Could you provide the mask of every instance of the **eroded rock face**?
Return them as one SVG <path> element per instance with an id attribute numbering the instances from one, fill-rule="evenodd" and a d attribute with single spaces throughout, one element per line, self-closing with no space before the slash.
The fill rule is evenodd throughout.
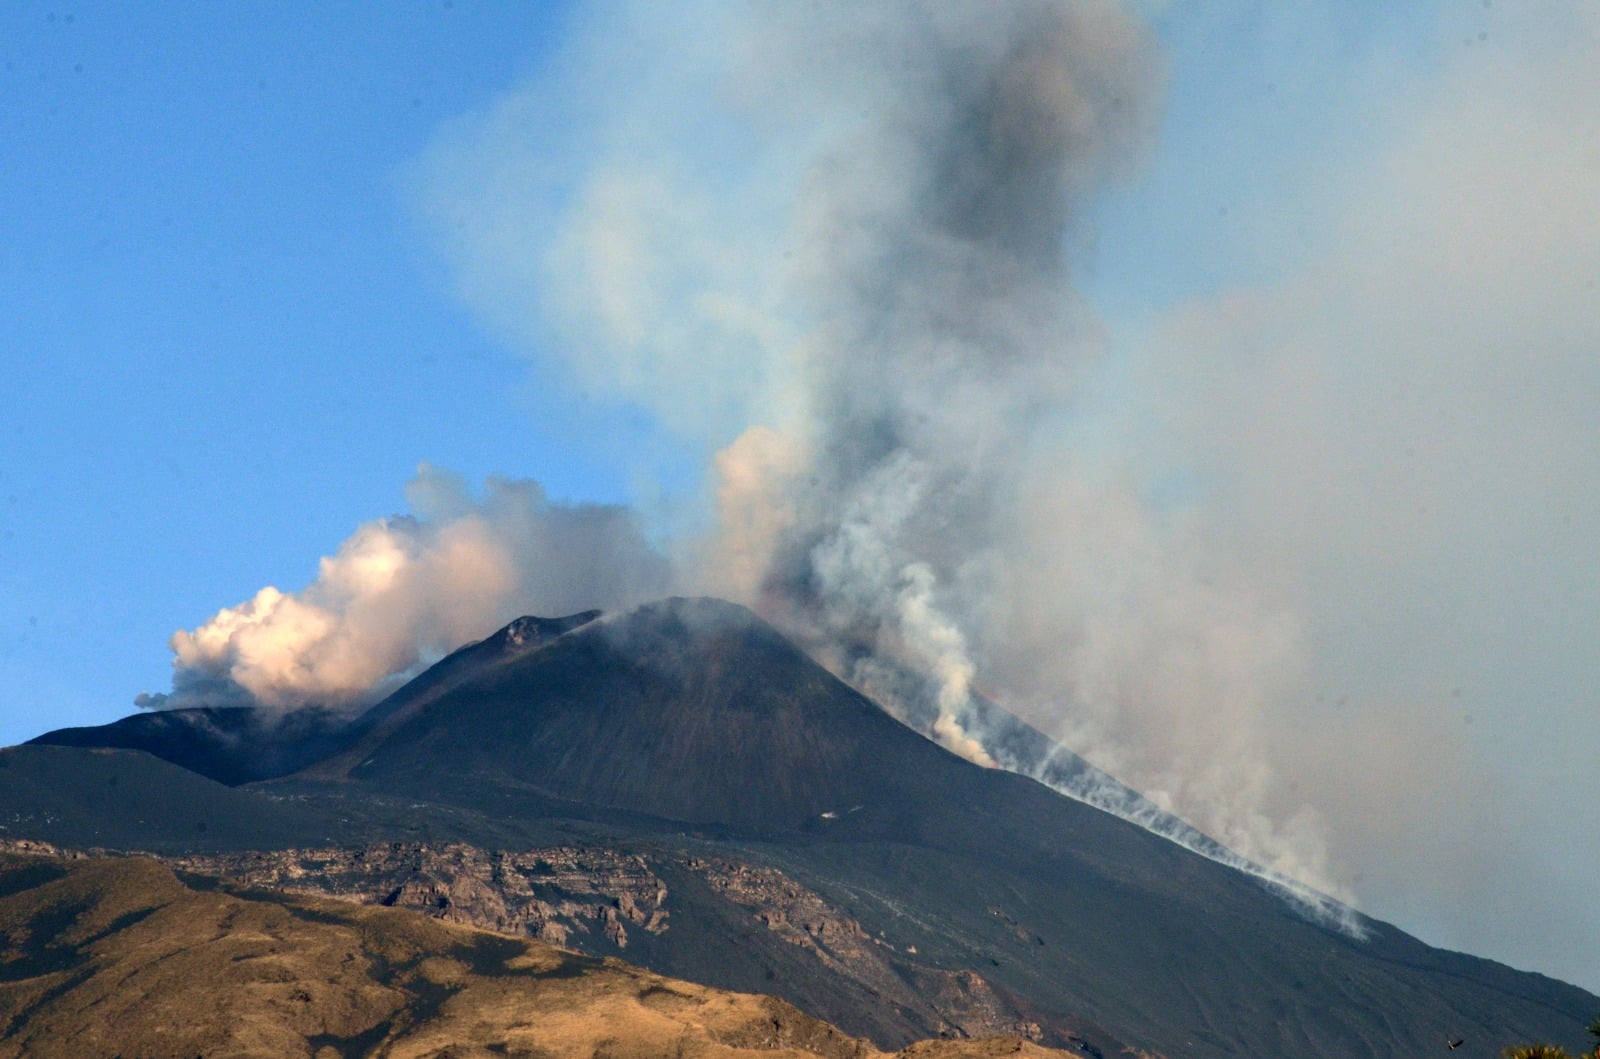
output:
<path id="1" fill-rule="evenodd" d="M 667 889 L 640 856 L 605 849 L 554 847 L 521 852 L 491 852 L 460 844 L 433 846 L 417 843 L 388 843 L 350 849 L 316 849 L 166 857 L 168 863 L 181 870 L 223 877 L 247 886 L 338 898 L 362 903 L 414 909 L 451 922 L 534 938 L 567 948 L 590 952 L 601 937 L 617 950 L 627 949 L 631 930 L 659 934 L 667 930 Z"/>

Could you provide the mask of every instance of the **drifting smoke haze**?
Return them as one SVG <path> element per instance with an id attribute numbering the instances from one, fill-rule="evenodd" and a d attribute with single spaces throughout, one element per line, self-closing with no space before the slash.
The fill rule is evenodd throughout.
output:
<path id="1" fill-rule="evenodd" d="M 173 704 L 231 689 L 285 705 L 350 696 L 519 614 L 620 606 L 670 590 L 714 593 L 755 606 L 839 672 L 973 761 L 997 763 L 974 693 L 998 702 L 1242 855 L 1432 935 L 1593 985 L 1600 930 L 1578 879 L 1600 871 L 1557 827 L 1507 826 L 1550 810 L 1495 761 L 1494 747 L 1576 777 L 1596 744 L 1600 511 L 1600 465 L 1595 284 L 1600 277 L 1600 15 L 1544 9 L 1508 26 L 1472 64 L 1441 59 L 1398 107 L 1375 96 L 1361 154 L 1299 173 L 1299 198 L 1271 205 L 1327 235 L 1261 285 L 1209 294 L 1113 335 L 1075 285 L 1075 265 L 1092 257 L 1094 204 L 1138 171 L 1155 144 L 1166 78 L 1153 36 L 1128 7 L 1107 3 L 880 3 L 832 5 L 599 5 L 578 11 L 566 51 L 538 79 L 445 130 L 413 175 L 418 202 L 458 275 L 461 296 L 501 338 L 534 350 L 543 373 L 652 416 L 666 444 L 704 452 L 708 469 L 704 523 L 653 552 L 627 511 L 550 505 L 531 484 L 499 484 L 480 502 L 452 484 L 444 508 L 412 497 L 414 516 L 364 526 L 301 594 L 263 596 L 178 637 Z M 1592 834 L 1600 822 L 1579 780 L 1562 824 Z M 1544 872 L 1537 891 L 1511 879 L 1516 863 Z"/>

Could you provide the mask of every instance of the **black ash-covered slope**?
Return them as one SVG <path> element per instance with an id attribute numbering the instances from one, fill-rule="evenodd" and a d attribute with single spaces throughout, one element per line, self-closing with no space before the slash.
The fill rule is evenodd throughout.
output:
<path id="1" fill-rule="evenodd" d="M 1047 1015 L 1084 1017 L 1125 1039 L 1175 1055 L 1408 1056 L 1445 1032 L 1503 1041 L 1580 1029 L 1597 999 L 1558 982 L 1428 947 L 1383 924 L 1364 920 L 1365 941 L 1321 925 L 1250 877 L 1018 775 L 974 766 L 919 736 L 841 682 L 746 609 L 714 600 L 678 598 L 582 626 L 535 649 L 482 667 L 416 707 L 345 761 L 344 780 L 352 786 L 493 814 L 608 811 L 684 824 L 739 857 L 783 868 L 897 946 L 938 967 L 968 968 Z M 689 916 L 639 957 L 659 969 L 739 989 L 775 989 L 866 1033 L 871 1025 L 829 1006 L 828 989 L 766 977 L 758 962 L 738 960 L 739 935 L 726 931 L 692 937 Z M 650 828 L 655 844 L 676 833 Z"/>
<path id="2" fill-rule="evenodd" d="M 587 625 L 540 648 L 483 669 L 421 705 L 379 740 L 364 740 L 346 776 L 388 788 L 434 790 L 442 779 L 513 787 L 577 803 L 691 823 L 758 832 L 781 832 L 870 805 L 922 803 L 949 794 L 948 782 L 969 772 L 958 759 L 916 735 L 837 679 L 743 607 L 708 599 L 674 599 Z"/>
<path id="3" fill-rule="evenodd" d="M 522 616 L 482 640 L 467 644 L 454 651 L 364 713 L 354 727 L 362 734 L 395 718 L 404 716 L 461 681 L 475 677 L 487 667 L 497 665 L 541 647 L 567 633 L 601 617 L 601 610 L 589 610 L 557 618 Z"/>
<path id="4" fill-rule="evenodd" d="M 176 852 L 197 848 L 224 850 L 275 848 L 350 840 L 351 836 L 337 818 L 311 805 L 272 798 L 257 790 L 232 788 L 139 750 L 40 745 L 25 745 L 0 749 L 0 839 L 35 839 L 66 847 L 124 849 Z"/>

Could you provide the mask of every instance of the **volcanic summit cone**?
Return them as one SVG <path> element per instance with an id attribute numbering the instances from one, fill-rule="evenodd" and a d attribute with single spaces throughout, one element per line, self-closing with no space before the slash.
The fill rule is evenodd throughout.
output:
<path id="1" fill-rule="evenodd" d="M 871 701 L 849 688 L 742 607 L 710 599 L 674 599 L 581 627 L 539 648 L 478 668 L 470 678 L 379 726 L 338 759 L 349 778 L 393 788 L 434 788 L 442 775 L 513 786 L 559 799 L 681 821 L 756 831 L 782 830 L 863 805 L 933 796 L 952 773 L 967 773 L 957 759 L 903 727 Z"/>

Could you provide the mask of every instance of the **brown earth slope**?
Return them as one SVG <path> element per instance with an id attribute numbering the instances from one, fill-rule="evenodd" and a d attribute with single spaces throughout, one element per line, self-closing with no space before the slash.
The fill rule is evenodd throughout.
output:
<path id="1" fill-rule="evenodd" d="M 540 943 L 447 924 L 406 910 L 224 888 L 144 859 L 76 859 L 0 854 L 0 1056 L 347 1056 L 732 1057 L 744 1055 L 874 1057 L 884 1054 L 775 998 L 721 991 L 655 975 L 616 960 L 585 957 Z M 1018 1039 L 963 1042 L 924 1042 L 900 1054 L 937 1058 L 1064 1055 Z"/>

